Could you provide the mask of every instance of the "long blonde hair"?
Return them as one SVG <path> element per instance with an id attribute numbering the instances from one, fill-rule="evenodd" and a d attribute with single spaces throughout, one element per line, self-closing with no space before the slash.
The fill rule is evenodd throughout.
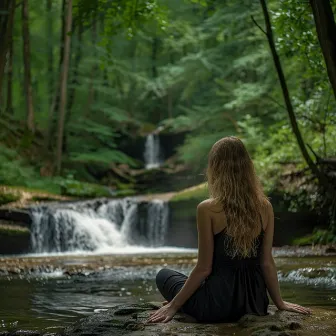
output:
<path id="1" fill-rule="evenodd" d="M 255 241 L 262 227 L 261 220 L 261 210 L 265 206 L 267 199 L 263 191 L 255 172 L 253 163 L 242 141 L 236 137 L 230 136 L 221 139 L 214 144 L 209 154 L 208 162 L 207 175 L 208 185 L 210 197 L 215 203 L 221 205 L 226 217 L 227 224 L 226 229 L 226 233 L 233 238 L 233 256 L 248 257 L 256 254 L 256 250 Z"/>

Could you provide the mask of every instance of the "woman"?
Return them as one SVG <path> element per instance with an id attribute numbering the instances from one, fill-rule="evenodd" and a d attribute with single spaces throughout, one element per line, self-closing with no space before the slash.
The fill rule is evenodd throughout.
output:
<path id="1" fill-rule="evenodd" d="M 210 199 L 204 201 L 197 206 L 198 246 L 198 261 L 189 278 L 181 273 L 167 269 L 163 269 L 157 274 L 156 281 L 159 290 L 166 300 L 164 306 L 151 315 L 147 322 L 167 322 L 172 319 L 176 312 L 180 310 L 194 317 L 200 322 L 232 322 L 236 321 L 245 314 L 266 315 L 269 302 L 266 290 L 279 310 L 286 310 L 299 313 L 310 314 L 309 310 L 301 306 L 283 301 L 280 292 L 275 264 L 272 255 L 272 245 L 274 229 L 274 216 L 272 207 L 263 192 L 261 186 L 255 173 L 252 161 L 242 141 L 235 137 L 225 137 L 214 144 L 209 154 L 207 174 Z"/>

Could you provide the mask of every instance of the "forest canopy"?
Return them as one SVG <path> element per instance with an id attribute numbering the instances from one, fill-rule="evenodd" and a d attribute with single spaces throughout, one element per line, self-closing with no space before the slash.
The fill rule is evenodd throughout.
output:
<path id="1" fill-rule="evenodd" d="M 109 0 L 32 0 L 14 1 L 2 1 L 0 21 L 0 183 L 43 189 L 59 193 L 67 185 L 90 184 L 122 185 L 118 178 L 108 179 L 110 172 L 126 166 L 129 171 L 143 169 L 144 163 L 125 149 L 127 144 L 158 129 L 171 136 L 183 134 L 183 141 L 175 148 L 176 152 L 169 160 L 170 165 L 181 165 L 194 174 L 202 173 L 206 165 L 207 153 L 214 142 L 223 136 L 235 135 L 243 139 L 252 155 L 258 173 L 267 192 L 282 189 L 293 192 L 314 194 L 311 188 L 318 178 L 305 158 L 289 119 L 288 108 L 271 53 L 262 5 L 266 1 L 172 0 L 123 0 L 118 2 Z M 335 1 L 271 0 L 267 2 L 275 48 L 280 60 L 296 121 L 309 157 L 317 168 L 317 160 L 332 160 L 336 155 L 336 87 L 333 81 L 336 77 L 336 42 L 330 37 L 331 50 L 321 42 L 329 30 L 336 33 L 334 17 L 336 6 Z M 134 178 L 126 171 L 128 187 L 133 189 Z M 326 14 L 325 18 L 317 17 L 316 13 Z"/>

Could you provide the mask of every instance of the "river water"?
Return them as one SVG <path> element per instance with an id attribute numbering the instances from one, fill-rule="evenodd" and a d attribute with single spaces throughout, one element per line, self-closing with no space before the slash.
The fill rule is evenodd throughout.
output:
<path id="1" fill-rule="evenodd" d="M 155 287 L 155 274 L 163 267 L 169 267 L 188 274 L 196 261 L 196 251 L 191 249 L 180 249 L 165 246 L 165 239 L 169 226 L 169 208 L 167 203 L 160 200 L 144 202 L 135 198 L 127 198 L 118 200 L 97 200 L 68 204 L 45 205 L 32 208 L 31 241 L 32 255 L 0 258 L 0 331 L 15 329 L 34 329 L 54 331 L 83 317 L 120 304 L 162 300 Z M 319 312 L 317 319 L 336 320 L 336 256 L 321 256 L 317 253 L 281 249 L 274 252 L 279 274 L 283 296 L 286 300 L 311 307 Z"/>
<path id="2" fill-rule="evenodd" d="M 28 257 L 17 259 L 17 266 L 22 269 L 21 274 L 13 275 L 9 273 L 0 277 L 0 296 L 1 300 L 0 309 L 0 330 L 17 329 L 36 329 L 54 331 L 83 317 L 120 304 L 147 301 L 161 301 L 162 299 L 156 289 L 155 282 L 155 275 L 161 267 L 170 267 L 188 274 L 195 262 L 196 253 L 192 252 L 188 253 L 184 252 L 174 253 L 161 252 L 156 254 L 149 254 L 102 256 L 59 256 L 39 258 L 33 257 Z M 280 254 L 276 258 L 283 297 L 287 300 L 311 307 L 330 315 L 330 319 L 336 319 L 336 257 L 284 257 Z M 26 272 L 34 265 L 45 265 L 38 271 Z M 7 258 L 7 265 L 15 259 Z M 6 265 L 6 257 L 1 262 Z"/>

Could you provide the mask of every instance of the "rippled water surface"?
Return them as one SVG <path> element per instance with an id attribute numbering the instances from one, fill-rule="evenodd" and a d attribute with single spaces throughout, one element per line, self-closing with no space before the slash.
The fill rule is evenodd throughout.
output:
<path id="1" fill-rule="evenodd" d="M 0 331 L 19 327 L 25 329 L 54 329 L 73 322 L 80 317 L 91 314 L 118 304 L 146 301 L 160 301 L 161 298 L 155 287 L 155 274 L 166 263 L 157 264 L 138 267 L 139 266 L 118 267 L 93 273 L 87 276 L 65 276 L 63 272 L 58 271 L 30 276 L 9 278 L 8 276 L 0 278 Z M 283 295 L 286 300 L 312 307 L 317 307 L 333 312 L 334 319 L 336 311 L 336 257 L 328 257 L 299 258 L 295 257 L 285 258 L 280 257 L 276 259 L 279 270 L 279 275 Z M 169 267 L 179 270 L 188 274 L 192 267 L 191 263 L 184 264 L 170 263 Z M 71 263 L 71 259 L 67 261 Z"/>

